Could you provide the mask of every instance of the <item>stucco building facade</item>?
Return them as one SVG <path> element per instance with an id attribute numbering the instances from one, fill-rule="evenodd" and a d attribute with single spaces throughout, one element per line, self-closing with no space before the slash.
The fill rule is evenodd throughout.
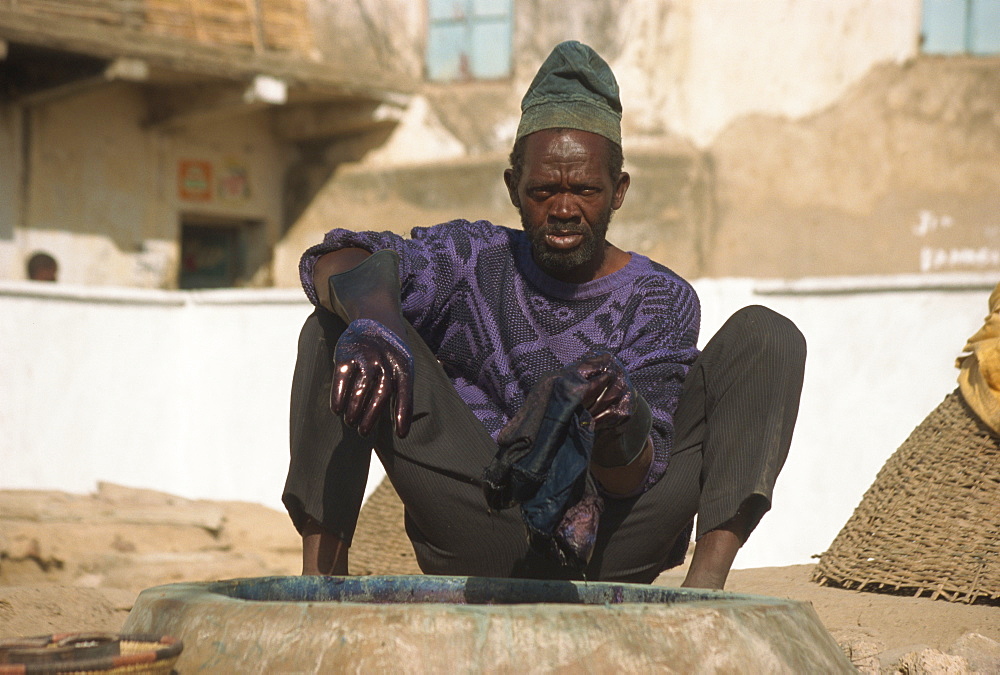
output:
<path id="1" fill-rule="evenodd" d="M 24 279 L 26 258 L 34 251 L 45 250 L 58 260 L 60 282 L 157 288 L 272 286 L 273 253 L 297 207 L 315 188 L 309 158 L 317 147 L 348 146 L 393 126 L 405 107 L 411 85 L 369 68 L 325 62 L 316 42 L 304 0 L 263 0 L 258 3 L 145 1 L 44 2 L 0 0 L 0 266 L 6 279 Z"/>
<path id="2" fill-rule="evenodd" d="M 421 83 L 397 130 L 361 162 L 341 165 L 276 249 L 276 282 L 292 286 L 297 255 L 331 225 L 399 231 L 456 217 L 489 219 L 516 227 L 518 220 L 500 181 L 518 118 L 520 97 L 551 47 L 563 38 L 589 42 L 609 60 L 621 84 L 626 167 L 634 178 L 625 206 L 616 216 L 610 236 L 620 246 L 648 254 L 690 277 L 797 277 L 865 274 L 1000 273 L 1000 14 L 990 0 L 959 4 L 932 0 L 849 0 L 845 1 L 781 0 L 747 3 L 724 0 L 591 0 L 571 4 L 526 0 L 485 4 L 509 10 L 510 50 L 508 75 L 489 79 L 464 71 L 434 82 L 435 1 L 419 16 L 402 1 L 369 0 L 335 17 L 345 21 L 363 5 L 376 17 L 396 17 L 375 43 L 393 43 L 391 61 L 407 73 L 422 72 Z M 475 61 L 475 25 L 466 45 Z"/>
<path id="3" fill-rule="evenodd" d="M 588 0 L 558 4 L 539 0 L 358 0 L 258 0 L 248 3 L 0 1 L 4 93 L 0 100 L 0 263 L 3 278 L 24 278 L 24 258 L 38 248 L 56 254 L 64 282 L 150 287 L 295 286 L 298 255 L 333 225 L 398 231 L 460 217 L 518 225 L 501 180 L 519 114 L 519 98 L 552 45 L 565 38 L 589 42 L 609 60 L 622 86 L 626 164 L 634 183 L 609 235 L 619 246 L 651 255 L 688 277 L 770 277 L 1000 271 L 1000 46 L 990 41 L 991 0 L 950 4 L 973 8 L 961 21 L 973 44 L 950 46 L 941 0 L 763 0 Z M 80 69 L 77 78 L 52 84 L 37 63 Z M 41 90 L 24 92 L 16 86 L 29 75 Z"/>

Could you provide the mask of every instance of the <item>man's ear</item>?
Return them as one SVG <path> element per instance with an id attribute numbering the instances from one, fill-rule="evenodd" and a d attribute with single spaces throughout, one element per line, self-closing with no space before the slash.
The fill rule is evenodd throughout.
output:
<path id="1" fill-rule="evenodd" d="M 623 171 L 620 175 L 616 184 L 615 187 L 614 197 L 612 203 L 612 209 L 616 210 L 620 208 L 624 201 L 626 193 L 630 184 L 630 175 L 626 172 Z"/>
<path id="2" fill-rule="evenodd" d="M 508 168 L 504 172 L 504 180 L 511 202 L 515 208 L 520 209 L 521 207 L 516 184 L 513 186 L 513 170 Z"/>

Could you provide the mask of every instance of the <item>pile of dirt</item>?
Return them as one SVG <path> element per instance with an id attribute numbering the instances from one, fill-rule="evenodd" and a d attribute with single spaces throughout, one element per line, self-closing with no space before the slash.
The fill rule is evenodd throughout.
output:
<path id="1" fill-rule="evenodd" d="M 87 589 L 118 589 L 135 595 L 145 588 L 165 583 L 238 577 L 297 574 L 301 568 L 301 545 L 297 534 L 285 514 L 254 503 L 190 500 L 164 493 L 101 483 L 94 494 L 80 495 L 51 491 L 16 490 L 0 491 L 0 588 L 14 586 L 58 586 Z M 0 613 L 0 632 L 4 627 Z"/>

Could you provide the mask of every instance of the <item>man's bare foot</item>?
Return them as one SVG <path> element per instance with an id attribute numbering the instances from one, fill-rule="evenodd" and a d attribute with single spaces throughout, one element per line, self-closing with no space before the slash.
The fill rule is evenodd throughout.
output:
<path id="1" fill-rule="evenodd" d="M 303 544 L 303 560 L 302 575 L 348 575 L 348 546 L 337 536 L 322 528 L 317 521 L 310 519 L 303 528 L 302 534 Z"/>
<path id="2" fill-rule="evenodd" d="M 682 586 L 685 587 L 723 590 L 730 570 L 736 555 L 749 536 L 760 517 L 762 496 L 753 495 L 743 503 L 735 516 L 715 529 L 708 532 L 698 539 L 689 569 Z"/>
<path id="3" fill-rule="evenodd" d="M 724 526 L 704 534 L 697 542 L 690 566 L 682 587 L 722 590 L 735 557 L 742 543 L 739 536 Z"/>

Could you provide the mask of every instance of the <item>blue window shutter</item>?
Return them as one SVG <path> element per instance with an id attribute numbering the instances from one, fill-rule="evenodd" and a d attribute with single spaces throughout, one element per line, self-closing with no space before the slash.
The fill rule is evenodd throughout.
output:
<path id="1" fill-rule="evenodd" d="M 967 12 L 968 6 L 966 0 L 924 0 L 923 5 L 922 30 L 923 41 L 922 52 L 930 54 L 960 54 L 966 51 Z"/>
<path id="2" fill-rule="evenodd" d="M 497 79 L 505 77 L 510 74 L 511 52 L 511 25 L 507 22 L 499 21 L 473 23 L 472 30 L 472 41 L 471 48 L 473 72 L 475 77 L 485 79 Z"/>
<path id="3" fill-rule="evenodd" d="M 971 5 L 969 39 L 968 51 L 973 54 L 984 55 L 1000 53 L 1000 0 L 973 0 Z"/>
<path id="4" fill-rule="evenodd" d="M 432 22 L 442 20 L 463 20 L 467 15 L 468 9 L 466 0 L 429 0 L 428 6 L 429 10 L 429 18 Z"/>
<path id="5" fill-rule="evenodd" d="M 427 67 L 429 79 L 437 81 L 449 81 L 461 79 L 463 63 L 467 56 L 463 57 L 466 43 L 466 27 L 463 23 L 448 22 L 430 25 L 427 50 Z"/>
<path id="6" fill-rule="evenodd" d="M 499 79 L 510 75 L 512 58 L 512 0 L 428 0 L 429 27 L 426 59 L 428 79 L 439 81 L 451 81 L 467 79 Z"/>
<path id="7" fill-rule="evenodd" d="M 511 4 L 510 0 L 472 0 L 472 9 L 476 16 L 483 17 L 487 16 L 502 17 L 508 17 L 511 13 Z"/>

